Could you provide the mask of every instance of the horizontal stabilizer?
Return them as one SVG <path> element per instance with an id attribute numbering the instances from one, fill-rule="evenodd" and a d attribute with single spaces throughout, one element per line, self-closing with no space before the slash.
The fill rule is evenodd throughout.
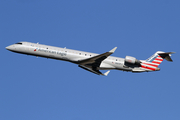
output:
<path id="1" fill-rule="evenodd" d="M 166 52 L 162 53 L 157 53 L 159 54 L 163 54 L 161 55 L 165 54 L 163 55 L 167 54 L 166 55 L 170 54 L 174 54 L 176 52 Z"/>
<path id="2" fill-rule="evenodd" d="M 171 61 L 172 62 L 173 61 L 170 56 L 172 56 L 170 55 L 176 53 L 174 52 L 167 52 L 165 53 L 158 53 L 161 57 L 165 57 L 163 58 L 167 60 L 167 61 Z"/>

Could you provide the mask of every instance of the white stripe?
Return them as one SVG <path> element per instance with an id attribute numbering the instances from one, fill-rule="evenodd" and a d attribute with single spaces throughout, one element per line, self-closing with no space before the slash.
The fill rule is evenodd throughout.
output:
<path id="1" fill-rule="evenodd" d="M 160 64 L 148 62 L 144 62 L 142 63 L 146 63 L 154 65 L 158 65 Z"/>
<path id="2" fill-rule="evenodd" d="M 163 61 L 155 60 L 154 61 L 162 63 L 161 62 Z"/>
<path id="3" fill-rule="evenodd" d="M 156 58 L 161 59 L 162 59 L 164 58 L 158 57 Z"/>
<path id="4" fill-rule="evenodd" d="M 144 64 L 142 65 L 152 68 L 157 68 L 154 66 L 152 66 Z"/>

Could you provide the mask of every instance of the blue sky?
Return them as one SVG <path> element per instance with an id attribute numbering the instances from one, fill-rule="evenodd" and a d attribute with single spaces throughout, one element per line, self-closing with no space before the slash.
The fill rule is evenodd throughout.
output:
<path id="1" fill-rule="evenodd" d="M 180 116 L 180 93 L 179 64 L 180 26 L 180 1 L 176 0 L 139 0 L 135 1 L 131 0 L 112 0 L 93 0 L 89 1 L 77 0 L 68 0 L 64 1 L 54 0 L 1 0 L 0 5 L 0 43 L 1 56 L 0 63 L 1 67 L 0 72 L 0 120 L 7 120 L 78 120 L 118 120 L 122 119 L 129 120 L 179 120 Z M 26 41 L 73 49 L 97 53 L 103 53 L 108 51 L 117 46 L 118 48 L 112 56 L 124 57 L 127 55 L 133 56 L 139 59 L 146 59 L 157 51 L 163 51 L 168 52 L 172 51 L 177 53 L 172 55 L 173 62 L 164 61 L 160 66 L 161 70 L 157 72 L 145 73 L 134 73 L 111 70 L 110 74 L 106 77 L 96 75 L 79 68 L 74 64 L 66 62 L 18 54 L 6 50 L 4 47 L 20 41 Z"/>

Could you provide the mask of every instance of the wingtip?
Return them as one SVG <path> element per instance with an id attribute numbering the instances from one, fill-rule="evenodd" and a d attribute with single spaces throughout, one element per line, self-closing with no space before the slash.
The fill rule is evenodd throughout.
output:
<path id="1" fill-rule="evenodd" d="M 110 71 L 106 71 L 108 72 L 104 73 L 104 76 L 107 76 L 108 75 Z"/>
<path id="2" fill-rule="evenodd" d="M 114 53 L 117 48 L 118 47 L 114 47 L 113 49 L 108 52 Z"/>

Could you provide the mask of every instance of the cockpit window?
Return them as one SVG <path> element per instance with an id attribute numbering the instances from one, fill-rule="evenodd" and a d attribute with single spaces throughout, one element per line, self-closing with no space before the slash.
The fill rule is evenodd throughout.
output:
<path id="1" fill-rule="evenodd" d="M 20 43 L 16 43 L 14 44 L 18 44 L 22 45 L 22 43 L 18 42 Z"/>

